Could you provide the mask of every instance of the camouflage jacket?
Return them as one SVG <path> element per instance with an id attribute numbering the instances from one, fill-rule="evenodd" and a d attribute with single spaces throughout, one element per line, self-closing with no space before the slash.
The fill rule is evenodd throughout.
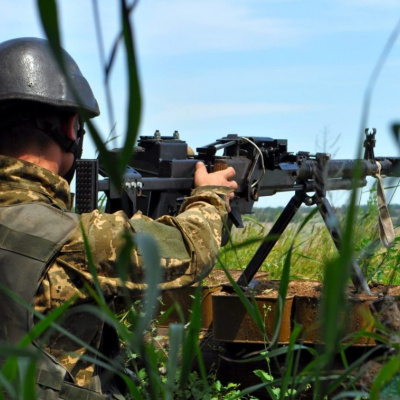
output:
<path id="1" fill-rule="evenodd" d="M 123 286 L 118 276 L 115 266 L 120 249 L 124 244 L 124 236 L 126 232 L 151 234 L 157 241 L 161 256 L 161 264 L 165 271 L 165 278 L 161 289 L 170 289 L 192 284 L 211 271 L 216 262 L 216 257 L 220 248 L 222 228 L 227 215 L 224 197 L 230 189 L 219 187 L 204 187 L 193 190 L 192 195 L 184 200 L 179 215 L 175 217 L 164 216 L 156 220 L 152 220 L 138 213 L 130 219 L 122 212 L 111 214 L 102 213 L 97 210 L 81 216 L 81 224 L 76 227 L 43 278 L 35 300 L 35 310 L 45 314 L 62 304 L 73 296 L 78 296 L 77 304 L 91 303 L 92 299 L 84 289 L 87 284 L 93 286 L 93 278 L 89 270 L 88 259 L 85 249 L 82 228 L 87 236 L 100 285 L 106 299 L 110 301 L 122 296 L 127 287 L 133 291 L 143 289 L 143 283 L 133 278 Z M 68 184 L 63 178 L 47 170 L 25 161 L 0 155 L 0 206 L 37 202 L 53 204 L 65 211 L 71 209 L 71 197 Z M 94 365 L 81 359 L 81 355 L 87 353 L 86 347 L 82 347 L 58 332 L 45 342 L 45 349 L 59 360 L 74 376 L 78 385 L 88 386 L 94 373 Z M 87 314 L 74 313 L 64 324 L 70 332 L 94 348 L 99 348 L 101 340 L 102 322 Z M 142 269 L 141 256 L 134 249 L 131 259 L 132 277 L 140 277 Z"/>

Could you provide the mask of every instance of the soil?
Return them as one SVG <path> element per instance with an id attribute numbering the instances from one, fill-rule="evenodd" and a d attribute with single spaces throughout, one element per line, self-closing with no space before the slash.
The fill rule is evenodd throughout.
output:
<path id="1" fill-rule="evenodd" d="M 291 298 L 298 295 L 310 297 L 320 297 L 322 288 L 321 282 L 311 281 L 291 281 L 288 285 L 286 298 Z M 276 296 L 278 293 L 280 281 L 257 281 L 252 288 L 253 294 L 257 296 Z"/>
<path id="2" fill-rule="evenodd" d="M 229 280 L 223 270 L 214 269 L 203 281 L 203 286 L 206 287 L 211 288 L 213 287 L 229 285 Z M 242 270 L 229 270 L 229 273 L 236 282 L 242 273 Z M 258 272 L 255 276 L 255 280 L 260 279 L 267 279 L 268 275 L 268 272 Z"/>
<path id="3" fill-rule="evenodd" d="M 322 283 L 317 281 L 298 280 L 289 282 L 288 291 L 294 294 L 299 294 L 298 290 L 305 294 L 312 296 L 317 295 L 321 292 Z M 277 289 L 279 286 L 280 280 L 267 280 L 268 276 L 268 272 L 258 272 L 250 284 L 249 287 L 253 288 L 255 292 L 261 294 L 266 289 Z M 229 284 L 229 281 L 224 271 L 214 269 L 203 281 L 203 286 L 210 287 Z M 381 295 L 400 296 L 400 286 L 388 286 L 380 283 L 372 282 L 370 285 L 370 289 L 373 295 Z M 236 282 L 243 271 L 237 270 L 229 270 L 229 273 Z M 349 286 L 348 291 L 350 294 L 355 295 L 354 287 Z M 358 293 L 357 297 L 368 296 L 363 293 Z"/>
<path id="4" fill-rule="evenodd" d="M 400 286 L 390 286 L 374 282 L 370 284 L 372 296 L 363 292 L 357 293 L 353 286 L 349 285 L 347 292 L 349 298 L 362 301 L 373 301 L 389 296 L 394 298 L 400 302 Z M 243 288 L 246 293 L 256 296 L 257 298 L 261 298 L 265 296 L 270 297 L 276 297 L 278 293 L 280 282 L 279 280 L 268 280 L 268 272 L 257 274 L 247 288 Z M 302 297 L 319 298 L 322 293 L 322 283 L 317 281 L 298 280 L 289 282 L 287 290 L 287 298 L 291 298 L 295 296 Z M 203 282 L 203 286 L 210 288 L 221 286 L 223 287 L 231 285 L 223 270 L 214 270 Z M 242 271 L 230 270 L 229 273 L 236 282 Z M 225 290 L 226 295 L 237 296 L 233 291 Z"/>
<path id="5" fill-rule="evenodd" d="M 371 386 L 380 370 L 382 367 L 382 363 L 380 363 L 374 360 L 370 360 L 362 366 L 361 371 L 361 375 L 358 379 L 357 383 L 358 387 L 362 390 L 369 391 L 371 387 Z"/>

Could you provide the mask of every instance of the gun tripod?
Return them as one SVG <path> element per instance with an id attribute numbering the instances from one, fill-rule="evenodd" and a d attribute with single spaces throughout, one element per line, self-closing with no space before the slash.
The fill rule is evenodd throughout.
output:
<path id="1" fill-rule="evenodd" d="M 278 219 L 275 223 L 266 237 L 266 240 L 262 243 L 237 281 L 238 285 L 243 286 L 247 286 L 259 269 L 264 261 L 271 251 L 303 203 L 307 205 L 316 205 L 321 215 L 337 249 L 340 251 L 341 247 L 341 234 L 337 218 L 328 200 L 324 195 L 311 197 L 307 195 L 306 191 L 297 191 L 286 206 Z M 371 294 L 368 284 L 357 262 L 354 258 L 351 262 L 351 270 L 350 277 L 358 293 L 362 290 L 367 294 Z"/>

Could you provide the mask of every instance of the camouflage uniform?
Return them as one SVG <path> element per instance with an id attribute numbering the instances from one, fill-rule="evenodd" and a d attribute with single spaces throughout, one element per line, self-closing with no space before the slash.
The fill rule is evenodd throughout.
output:
<path id="1" fill-rule="evenodd" d="M 192 284 L 202 276 L 208 274 L 216 262 L 216 257 L 220 247 L 222 227 L 227 214 L 225 200 L 225 196 L 231 190 L 223 187 L 204 187 L 195 189 L 183 202 L 180 214 L 176 217 L 164 216 L 154 221 L 138 213 L 130 219 L 122 212 L 111 214 L 101 213 L 97 210 L 81 216 L 81 225 L 76 227 L 43 278 L 35 300 L 35 309 L 45 314 L 76 295 L 78 298 L 77 305 L 93 301 L 83 288 L 85 284 L 93 285 L 93 279 L 89 271 L 81 227 L 87 235 L 97 271 L 99 283 L 107 300 L 111 301 L 121 296 L 125 286 L 132 290 L 142 290 L 144 285 L 140 282 L 131 280 L 123 287 L 115 269 L 115 264 L 119 249 L 124 243 L 123 235 L 126 231 L 136 233 L 148 233 L 155 237 L 159 245 L 161 256 L 161 264 L 165 269 L 165 278 L 161 289 L 170 289 Z M 37 202 L 55 205 L 65 211 L 71 209 L 71 198 L 67 182 L 59 176 L 47 170 L 25 161 L 0 155 L 0 206 Z M 94 371 L 94 366 L 80 359 L 80 355 L 88 351 L 58 332 L 45 343 L 46 350 L 60 361 L 74 376 L 78 385 L 88 387 Z M 102 322 L 86 313 L 75 313 L 63 323 L 70 332 L 94 348 L 99 348 L 102 329 Z M 132 276 L 140 277 L 142 268 L 141 257 L 136 250 L 132 253 Z"/>

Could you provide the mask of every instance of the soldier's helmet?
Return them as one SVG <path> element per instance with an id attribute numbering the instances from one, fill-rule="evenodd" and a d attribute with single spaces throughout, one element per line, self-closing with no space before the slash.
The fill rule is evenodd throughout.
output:
<path id="1" fill-rule="evenodd" d="M 75 112 L 82 108 L 90 119 L 100 114 L 99 108 L 90 86 L 74 60 L 66 51 L 62 49 L 67 78 L 61 70 L 58 62 L 55 58 L 47 40 L 27 37 L 8 40 L 0 44 L 0 105 L 7 103 L 32 102 L 55 107 L 62 110 Z M 77 92 L 79 99 L 75 96 Z"/>

